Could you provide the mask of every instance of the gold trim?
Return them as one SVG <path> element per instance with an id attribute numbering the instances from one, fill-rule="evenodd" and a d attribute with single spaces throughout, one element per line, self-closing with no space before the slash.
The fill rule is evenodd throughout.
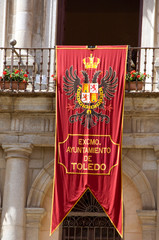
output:
<path id="1" fill-rule="evenodd" d="M 96 197 L 94 195 L 92 191 L 88 186 L 81 195 L 76 202 L 71 208 L 65 215 L 61 221 L 57 226 L 52 233 L 55 231 L 64 220 L 72 210 L 74 207 L 80 200 L 83 196 L 87 190 L 89 190 L 93 196 L 102 208 L 104 212 L 109 219 L 112 224 L 120 236 L 123 237 L 123 236 L 119 231 L 113 222 L 108 214 L 104 208 L 100 203 Z"/>
<path id="2" fill-rule="evenodd" d="M 112 140 L 111 135 L 104 135 L 90 134 L 68 134 L 66 139 L 62 142 L 58 142 L 61 143 L 59 144 L 64 143 L 68 140 L 69 136 L 97 136 L 106 137 L 110 137 L 111 142 L 115 145 L 119 145 L 119 143 L 116 143 Z"/>
<path id="3" fill-rule="evenodd" d="M 122 239 L 123 236 L 119 231 L 111 219 L 106 211 L 102 205 L 101 203 L 100 205 L 100 203 L 96 197 L 94 195 L 90 188 L 88 187 L 89 190 L 93 196 L 102 208 L 104 212 L 107 216 L 116 230 L 121 237 Z"/>
<path id="4" fill-rule="evenodd" d="M 120 148 L 120 144 L 118 143 L 116 143 L 112 140 L 111 135 L 104 135 L 88 134 L 68 134 L 66 138 L 63 142 L 58 142 L 58 164 L 63 166 L 65 168 L 66 174 L 81 175 L 100 175 L 98 176 L 103 175 L 110 175 L 111 170 L 119 164 L 119 158 Z M 62 163 L 61 163 L 59 159 L 60 159 L 59 152 L 60 154 L 60 144 L 64 144 L 68 139 L 71 136 L 87 136 L 91 137 L 89 136 L 102 137 L 109 137 L 110 141 L 115 145 L 118 146 L 117 155 L 117 163 L 115 164 L 110 168 L 108 173 L 97 173 L 81 172 L 70 172 L 68 171 L 66 166 Z"/>
<path id="5" fill-rule="evenodd" d="M 87 190 L 89 188 L 86 188 L 79 198 L 78 198 L 76 202 L 65 215 L 64 217 L 54 230 L 53 232 L 52 230 L 52 233 L 55 232 L 55 231 L 64 220 L 72 210 L 74 207 L 82 197 Z"/>
<path id="6" fill-rule="evenodd" d="M 125 94 L 125 84 L 126 80 L 125 82 L 126 74 L 127 63 L 128 51 L 128 45 L 126 49 L 125 65 L 124 79 L 123 96 L 123 104 L 122 115 L 122 119 L 121 134 L 121 154 L 120 152 L 121 157 L 120 155 L 121 161 L 121 170 L 120 168 L 121 172 L 121 200 L 122 216 L 122 223 L 121 236 L 123 239 L 123 185 L 122 170 L 122 150 L 123 134 L 123 130 L 124 114 L 124 110 Z"/>
<path id="7" fill-rule="evenodd" d="M 56 165 L 56 143 L 57 127 L 57 112 L 56 110 L 55 126 L 55 144 L 54 159 L 54 171 L 53 184 L 52 199 L 52 204 L 51 208 L 52 206 L 51 213 L 51 218 L 50 233 L 50 237 L 54 231 L 52 231 L 52 218 L 53 214 L 54 200 L 54 191 L 55 183 L 55 179 L 56 171 L 55 173 Z M 56 108 L 57 110 L 57 80 L 56 83 L 56 102 L 55 106 L 56 104 Z M 57 62 L 57 47 L 56 49 L 56 64 Z M 57 63 L 56 65 L 56 75 L 57 73 Z"/>
<path id="8" fill-rule="evenodd" d="M 68 50 L 66 49 L 70 50 L 68 49 L 74 49 L 78 50 L 82 49 L 89 50 L 91 51 L 92 50 L 85 47 L 77 48 L 79 47 L 75 48 L 67 47 L 59 48 L 57 47 L 58 50 Z M 113 47 L 115 48 L 111 47 L 105 47 L 107 48 L 101 47 L 102 48 L 98 47 L 95 49 L 102 49 L 100 50 L 108 49 L 112 49 L 110 50 L 117 49 L 125 49 L 125 50 L 128 48 L 124 47 Z"/>

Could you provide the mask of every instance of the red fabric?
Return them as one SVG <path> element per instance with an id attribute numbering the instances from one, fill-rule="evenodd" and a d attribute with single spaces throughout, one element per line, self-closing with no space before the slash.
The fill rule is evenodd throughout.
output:
<path id="1" fill-rule="evenodd" d="M 55 175 L 54 176 L 53 203 L 51 229 L 51 233 L 55 230 L 75 205 L 88 188 L 100 204 L 107 215 L 121 236 L 122 236 L 122 213 L 121 166 L 122 117 L 126 62 L 127 46 L 97 46 L 95 49 L 91 50 L 84 46 L 57 46 L 57 66 L 56 119 Z"/>

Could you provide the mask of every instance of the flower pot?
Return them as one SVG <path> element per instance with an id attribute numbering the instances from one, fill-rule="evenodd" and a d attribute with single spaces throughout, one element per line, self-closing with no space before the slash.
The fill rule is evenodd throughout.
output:
<path id="1" fill-rule="evenodd" d="M 143 86 L 143 82 L 141 81 L 136 81 L 138 82 L 134 81 L 129 81 L 131 82 L 126 81 L 125 88 L 125 90 L 142 90 Z"/>
<path id="2" fill-rule="evenodd" d="M 12 84 L 12 88 L 11 86 L 11 82 L 5 82 L 1 81 L 0 84 L 0 89 L 4 89 L 19 90 L 26 90 L 27 84 L 28 83 L 22 82 L 15 82 L 17 81 L 14 82 L 13 80 Z"/>

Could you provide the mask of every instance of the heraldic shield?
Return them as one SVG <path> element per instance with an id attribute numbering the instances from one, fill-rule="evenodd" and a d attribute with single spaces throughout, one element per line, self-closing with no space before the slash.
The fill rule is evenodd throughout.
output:
<path id="1" fill-rule="evenodd" d="M 96 103 L 98 99 L 98 83 L 82 83 L 82 102 L 85 103 Z"/>

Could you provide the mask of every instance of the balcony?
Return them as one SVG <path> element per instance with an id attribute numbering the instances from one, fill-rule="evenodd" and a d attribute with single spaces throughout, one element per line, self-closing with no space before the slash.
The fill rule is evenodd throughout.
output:
<path id="1" fill-rule="evenodd" d="M 55 67 L 55 48 L 15 48 L 15 41 L 11 42 L 12 47 L 8 48 L 0 48 L 0 63 L 1 61 L 0 70 L 0 74 L 1 78 L 0 85 L 0 92 L 31 92 L 35 93 L 46 92 L 46 93 L 50 92 L 55 93 L 55 78 L 52 76 L 56 74 Z M 135 80 L 135 88 L 132 90 L 130 86 L 130 82 L 127 82 L 127 87 L 126 92 L 159 92 L 159 48 L 147 48 L 133 47 L 129 47 L 127 65 L 127 73 L 129 73 L 133 70 L 144 73 L 148 76 L 143 79 L 142 87 L 139 87 L 139 82 Z M 4 69 L 8 69 L 11 73 L 16 68 L 19 72 L 22 71 L 28 75 L 28 82 L 24 82 L 23 86 L 25 87 L 21 88 L 19 81 L 16 86 L 14 81 L 10 80 L 8 86 L 6 90 L 6 81 L 3 74 Z"/>

